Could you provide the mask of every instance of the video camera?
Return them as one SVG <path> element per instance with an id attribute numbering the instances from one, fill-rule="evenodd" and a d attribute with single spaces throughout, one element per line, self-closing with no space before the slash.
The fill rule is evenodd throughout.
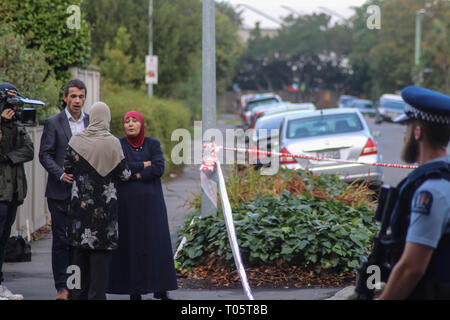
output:
<path id="1" fill-rule="evenodd" d="M 0 114 L 6 109 L 14 109 L 16 106 L 15 114 L 12 120 L 20 123 L 23 125 L 33 125 L 36 120 L 36 109 L 32 108 L 23 108 L 24 105 L 28 105 L 45 106 L 45 103 L 41 101 L 28 99 L 22 96 L 14 85 L 7 83 L 0 83 Z"/>

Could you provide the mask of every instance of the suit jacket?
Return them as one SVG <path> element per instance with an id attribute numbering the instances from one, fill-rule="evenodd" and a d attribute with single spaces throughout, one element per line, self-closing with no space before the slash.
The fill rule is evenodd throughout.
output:
<path id="1" fill-rule="evenodd" d="M 39 161 L 48 173 L 48 177 L 45 195 L 48 198 L 58 200 L 67 200 L 71 195 L 71 185 L 60 180 L 60 178 L 64 172 L 63 167 L 67 146 L 72 134 L 67 116 L 64 110 L 56 115 L 52 116 L 45 120 L 44 125 L 43 134 L 41 140 L 39 154 Z M 89 116 L 84 113 L 84 124 L 86 128 L 89 124 Z"/>

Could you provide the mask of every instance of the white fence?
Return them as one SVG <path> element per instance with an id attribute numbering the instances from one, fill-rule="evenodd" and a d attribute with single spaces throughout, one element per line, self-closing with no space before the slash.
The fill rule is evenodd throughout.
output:
<path id="1" fill-rule="evenodd" d="M 45 190 L 47 177 L 47 173 L 40 163 L 38 157 L 39 147 L 43 129 L 41 125 L 40 127 L 27 127 L 27 130 L 34 144 L 34 160 L 25 164 L 25 172 L 27 180 L 28 191 L 23 205 L 19 207 L 16 220 L 11 231 L 11 235 L 21 235 L 24 237 L 40 228 L 50 221 L 50 217 L 48 211 L 47 202 L 45 196 Z"/>

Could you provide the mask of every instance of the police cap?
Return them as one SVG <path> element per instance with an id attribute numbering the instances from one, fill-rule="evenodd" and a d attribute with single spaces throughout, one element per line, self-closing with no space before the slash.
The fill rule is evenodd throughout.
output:
<path id="1" fill-rule="evenodd" d="M 415 86 L 408 86 L 402 90 L 401 94 L 403 99 L 406 103 L 404 114 L 395 119 L 394 122 L 401 123 L 411 119 L 415 119 L 438 124 L 450 125 L 450 96 L 428 89 Z"/>

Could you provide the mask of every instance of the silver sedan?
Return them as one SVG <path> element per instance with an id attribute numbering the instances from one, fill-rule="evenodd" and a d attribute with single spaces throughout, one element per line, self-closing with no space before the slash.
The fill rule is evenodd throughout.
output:
<path id="1" fill-rule="evenodd" d="M 334 161 L 333 159 L 369 163 L 382 162 L 382 156 L 379 151 L 377 144 L 359 110 L 344 108 L 338 109 L 326 109 L 308 112 L 285 117 L 281 123 L 279 147 L 281 153 L 288 153 L 294 155 L 304 155 L 332 159 L 327 161 L 288 157 L 280 157 L 280 166 L 291 169 L 308 169 L 318 174 L 325 173 L 338 174 L 344 181 L 367 180 L 377 185 L 382 184 L 383 174 L 382 168 L 363 164 Z"/>

